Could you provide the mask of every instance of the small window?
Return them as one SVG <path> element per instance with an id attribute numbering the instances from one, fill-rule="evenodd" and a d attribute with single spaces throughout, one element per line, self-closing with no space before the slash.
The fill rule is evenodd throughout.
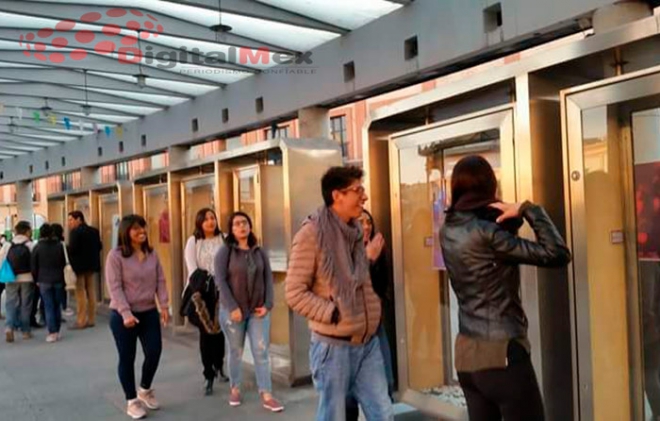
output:
<path id="1" fill-rule="evenodd" d="M 343 71 L 344 69 L 344 80 L 345 82 L 349 82 L 354 80 L 356 75 L 355 66 L 355 64 L 352 60 L 351 62 L 344 64 Z"/>
<path id="2" fill-rule="evenodd" d="M 103 156 L 103 149 L 102 147 L 98 147 L 97 152 L 98 156 L 101 157 Z"/>
<path id="3" fill-rule="evenodd" d="M 198 132 L 199 130 L 199 123 L 197 118 L 193 118 L 195 119 L 192 119 L 192 131 L 194 132 Z"/>
<path id="4" fill-rule="evenodd" d="M 66 157 L 62 156 L 61 159 L 61 164 L 63 167 L 66 166 Z"/>
<path id="5" fill-rule="evenodd" d="M 405 60 L 412 60 L 418 56 L 418 39 L 416 35 L 414 37 L 407 39 L 404 44 L 404 50 Z"/>
<path id="6" fill-rule="evenodd" d="M 229 110 L 228 108 L 224 108 L 223 110 L 222 108 L 222 121 L 223 123 L 227 123 L 229 120 Z"/>
<path id="7" fill-rule="evenodd" d="M 141 137 L 141 145 L 142 147 L 146 147 L 147 143 L 147 136 L 143 134 Z"/>
<path id="8" fill-rule="evenodd" d="M 256 112 L 258 113 L 262 113 L 264 110 L 264 101 L 263 97 L 260 97 L 256 99 L 255 104 Z"/>
<path id="9" fill-rule="evenodd" d="M 501 3 L 497 3 L 484 9 L 484 29 L 486 33 L 492 32 L 503 26 L 503 20 Z"/>
<path id="10" fill-rule="evenodd" d="M 4 172 L 2 171 L 0 171 L 0 179 L 4 179 Z"/>
<path id="11" fill-rule="evenodd" d="M 32 163 L 30 166 L 29 164 L 29 173 L 32 174 L 34 170 Z"/>
<path id="12" fill-rule="evenodd" d="M 331 137 L 341 145 L 342 155 L 345 159 L 348 155 L 347 132 L 346 115 L 331 118 Z"/>
<path id="13" fill-rule="evenodd" d="M 124 151 L 124 143 L 123 141 L 119 141 L 118 145 L 119 151 L 119 153 L 123 153 Z"/>
<path id="14" fill-rule="evenodd" d="M 44 166 L 46 171 L 50 170 L 49 169 L 49 161 L 45 161 Z"/>

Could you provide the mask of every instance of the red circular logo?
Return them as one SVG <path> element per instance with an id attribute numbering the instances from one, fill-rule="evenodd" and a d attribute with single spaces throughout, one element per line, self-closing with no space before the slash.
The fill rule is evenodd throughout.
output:
<path id="1" fill-rule="evenodd" d="M 143 40 L 157 37 L 163 33 L 164 28 L 153 15 L 134 9 L 112 8 L 105 13 L 107 18 L 99 33 L 81 28 L 74 20 L 62 20 L 55 24 L 53 28 L 46 27 L 19 36 L 19 45 L 24 49 L 23 54 L 27 57 L 33 57 L 39 61 L 55 63 L 62 63 L 68 60 L 81 61 L 85 59 L 91 51 L 117 59 L 122 64 L 134 64 L 141 61 L 143 53 L 138 46 L 137 34 L 133 33 L 127 34 L 123 28 L 138 32 Z M 77 21 L 89 24 L 95 24 L 103 18 L 103 14 L 96 12 L 82 14 Z M 72 45 L 65 34 L 72 34 L 78 44 Z M 46 50 L 47 45 L 63 51 Z"/>

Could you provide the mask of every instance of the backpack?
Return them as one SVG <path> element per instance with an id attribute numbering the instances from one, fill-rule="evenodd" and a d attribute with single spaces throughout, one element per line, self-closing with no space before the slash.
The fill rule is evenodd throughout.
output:
<path id="1" fill-rule="evenodd" d="M 31 272 L 31 261 L 30 250 L 28 246 L 24 243 L 16 244 L 12 243 L 7 253 L 6 259 L 9 263 L 15 275 L 25 274 Z"/>

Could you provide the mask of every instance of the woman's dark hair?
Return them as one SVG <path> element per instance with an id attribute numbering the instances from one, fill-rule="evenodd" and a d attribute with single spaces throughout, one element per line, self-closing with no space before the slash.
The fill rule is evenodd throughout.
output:
<path id="1" fill-rule="evenodd" d="M 207 213 L 210 212 L 213 214 L 216 220 L 216 228 L 214 234 L 216 237 L 222 234 L 221 229 L 220 231 L 219 223 L 216 212 L 210 208 L 204 208 L 197 212 L 195 220 L 195 229 L 193 235 L 196 240 L 203 239 L 205 238 L 205 234 L 202 226 L 205 221 Z"/>
<path id="2" fill-rule="evenodd" d="M 476 155 L 471 155 L 461 159 L 454 167 L 451 179 L 451 203 L 450 210 L 454 208 L 459 201 L 465 196 L 475 202 L 492 200 L 495 201 L 497 192 L 497 180 L 494 172 L 487 160 L 480 156 Z"/>
<path id="3" fill-rule="evenodd" d="M 53 238 L 57 239 L 59 241 L 64 241 L 64 229 L 62 225 L 57 223 L 55 223 L 51 225 Z"/>
<path id="4" fill-rule="evenodd" d="M 376 234 L 376 227 L 373 216 L 371 214 L 368 210 L 364 209 L 361 212 L 367 216 L 372 227 L 369 240 L 373 240 Z"/>
<path id="5" fill-rule="evenodd" d="M 321 181 L 322 193 L 325 205 L 329 207 L 334 203 L 333 194 L 332 196 L 333 191 L 345 189 L 349 187 L 354 181 L 363 179 L 364 173 L 361 168 L 353 166 L 348 166 L 346 167 L 332 167 L 324 174 Z"/>
<path id="6" fill-rule="evenodd" d="M 233 227 L 234 219 L 240 216 L 245 217 L 248 223 L 250 230 L 248 237 L 248 246 L 251 248 L 257 245 L 257 239 L 253 232 L 253 226 L 251 218 L 245 213 L 240 211 L 238 212 L 234 212 L 230 217 L 228 221 L 227 232 L 227 236 L 224 242 L 228 245 L 238 245 L 238 242 L 233 233 Z"/>
<path id="7" fill-rule="evenodd" d="M 48 239 L 52 237 L 53 235 L 53 226 L 47 223 L 43 223 L 45 224 L 42 224 L 39 230 L 39 238 L 40 240 L 44 239 Z"/>
<path id="8" fill-rule="evenodd" d="M 118 246 L 121 250 L 122 256 L 126 258 L 131 256 L 134 252 L 130 235 L 131 229 L 136 225 L 140 227 L 145 228 L 147 224 L 145 219 L 139 215 L 134 214 L 123 217 L 120 223 L 118 231 Z M 142 245 L 142 251 L 145 253 L 149 253 L 153 251 L 149 244 L 148 237 L 147 239 Z"/>

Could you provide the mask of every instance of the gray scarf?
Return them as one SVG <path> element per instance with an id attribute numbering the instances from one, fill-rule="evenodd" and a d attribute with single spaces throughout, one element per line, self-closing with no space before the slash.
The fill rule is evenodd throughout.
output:
<path id="1" fill-rule="evenodd" d="M 323 275 L 331 279 L 334 297 L 345 305 L 348 310 L 355 307 L 354 302 L 356 290 L 369 280 L 369 266 L 363 239 L 363 233 L 361 228 L 354 219 L 348 224 L 342 221 L 330 208 L 323 205 L 312 219 L 317 221 L 318 232 L 317 237 L 318 245 L 323 255 L 323 259 L 320 270 Z"/>

